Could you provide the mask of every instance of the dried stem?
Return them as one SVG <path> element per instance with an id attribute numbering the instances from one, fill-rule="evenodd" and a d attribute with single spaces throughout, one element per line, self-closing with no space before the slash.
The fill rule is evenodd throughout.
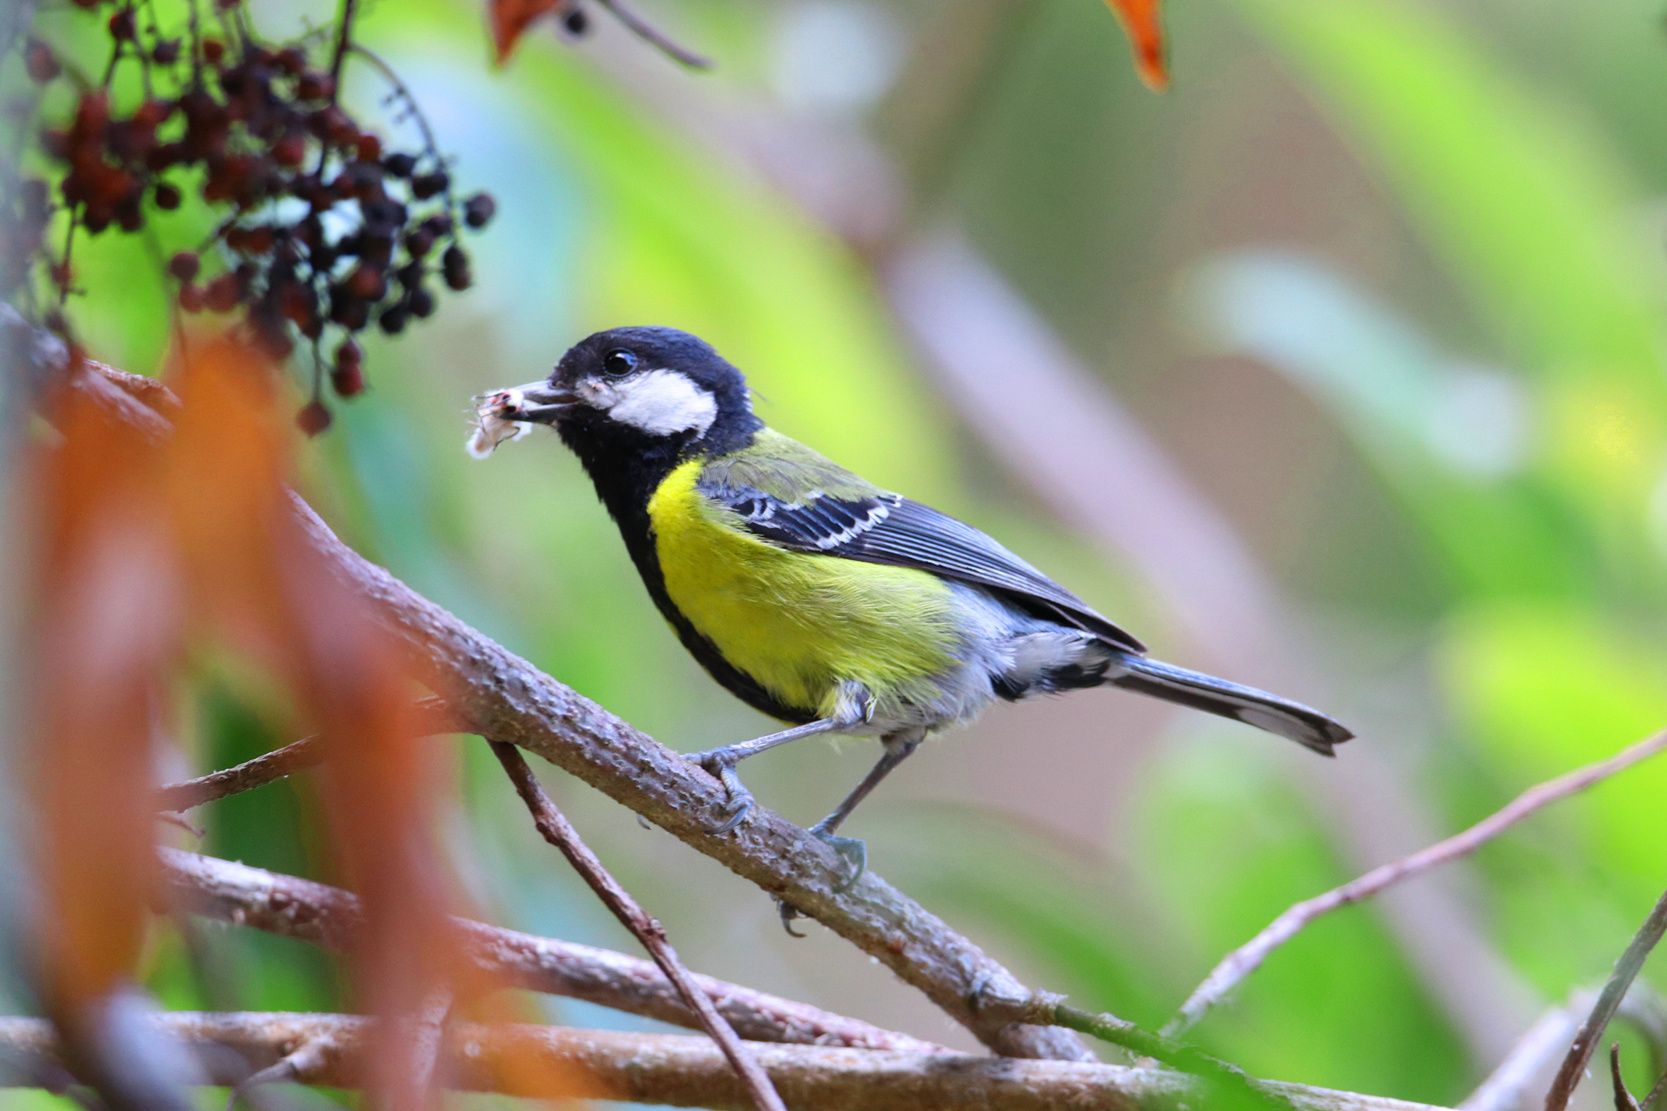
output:
<path id="1" fill-rule="evenodd" d="M 921 1108 L 974 1107 L 989 1111 L 1155 1111 L 1200 1105 L 1198 1084 L 1177 1073 L 1084 1062 L 1020 1061 L 960 1055 L 944 1056 L 806 1046 L 750 1046 L 791 1106 L 809 1111 L 917 1111 Z M 518 1025 L 488 1026 L 460 1022 L 448 1032 L 443 1073 L 455 1089 L 543 1097 L 580 1097 L 723 1109 L 748 1108 L 747 1094 L 727 1062 L 706 1037 L 642 1034 Z M 350 1089 L 362 1083 L 372 1020 L 344 1014 L 174 1013 L 154 1017 L 155 1026 L 195 1052 L 210 1081 L 228 1086 L 284 1058 L 293 1047 L 314 1044 L 330 1048 L 310 1061 L 292 1060 L 293 1080 Z M 15 1060 L 36 1070 L 56 1064 L 56 1046 L 49 1023 L 32 1018 L 0 1018 L 0 1062 Z M 1424 1105 L 1290 1084 L 1268 1085 L 1302 1111 L 1434 1111 Z M 0 1086 L 33 1083 L 29 1075 L 9 1073 L 0 1064 Z M 561 1089 L 527 1086 L 560 1082 Z"/>
<path id="2" fill-rule="evenodd" d="M 568 862 L 628 931 L 638 939 L 687 1005 L 697 1014 L 700 1024 L 744 1082 L 754 1106 L 761 1111 L 786 1111 L 770 1080 L 742 1044 L 731 1026 L 716 1009 L 711 998 L 692 978 L 671 945 L 662 925 L 648 914 L 600 862 L 549 797 L 515 745 L 493 741 L 490 746 L 530 813 L 541 835 L 564 855 Z"/>
<path id="3" fill-rule="evenodd" d="M 1649 954 L 1667 931 L 1667 891 L 1658 900 L 1621 956 L 1570 1047 L 1548 1093 L 1545 1104 L 1546 1111 L 1563 1111 L 1584 1073 L 1599 1040 L 1613 1018 Z"/>
<path id="4" fill-rule="evenodd" d="M 473 966 L 491 978 L 522 989 L 582 1000 L 680 1026 L 698 1028 L 696 1016 L 652 962 L 603 949 L 532 935 L 457 917 L 451 921 Z M 169 900 L 193 914 L 308 942 L 333 951 L 345 951 L 361 923 L 360 904 L 354 894 L 321 883 L 166 847 L 160 851 L 163 881 Z M 695 982 L 716 1004 L 735 1030 L 748 1040 L 894 1050 L 911 1053 L 948 1053 L 945 1048 L 844 1016 L 717 979 L 696 975 Z"/>
<path id="5" fill-rule="evenodd" d="M 682 65 L 694 69 L 710 69 L 714 65 L 710 59 L 678 43 L 651 23 L 624 0 L 597 0 L 598 5 L 607 10 L 627 29 Z"/>
<path id="6" fill-rule="evenodd" d="M 1275 951 L 1316 919 L 1336 909 L 1375 896 L 1392 885 L 1469 854 L 1540 809 L 1582 791 L 1666 749 L 1667 730 L 1632 745 L 1608 759 L 1578 769 L 1524 791 L 1503 808 L 1465 830 L 1409 856 L 1374 869 L 1348 883 L 1289 907 L 1251 940 L 1222 959 L 1162 1031 L 1173 1037 L 1191 1028 Z"/>

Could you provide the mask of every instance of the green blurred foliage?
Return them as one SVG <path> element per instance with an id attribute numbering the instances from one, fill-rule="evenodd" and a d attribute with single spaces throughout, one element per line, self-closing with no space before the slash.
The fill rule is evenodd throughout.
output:
<path id="1" fill-rule="evenodd" d="M 810 145 L 843 128 L 873 142 L 900 175 L 902 238 L 960 226 L 1135 415 L 1257 555 L 1326 678 L 1295 694 L 1335 710 L 1362 733 L 1346 753 L 1399 778 L 1437 835 L 1468 826 L 1532 783 L 1601 757 L 1667 723 L 1667 420 L 1660 204 L 1667 152 L 1658 110 L 1667 57 L 1657 4 L 1627 0 L 1595 9 L 1507 0 L 1230 0 L 1172 5 L 1173 93 L 1155 98 L 1133 78 L 1117 28 L 1098 1 L 655 5 L 655 12 L 723 63 L 712 78 L 677 73 L 612 29 L 570 47 L 536 36 L 505 72 L 489 72 L 477 11 L 460 0 L 370 5 L 363 35 L 406 74 L 468 182 L 499 194 L 500 221 L 480 242 L 479 287 L 412 336 L 372 345 L 371 389 L 307 455 L 309 490 L 356 545 L 447 606 L 674 747 L 695 749 L 769 728 L 714 687 L 665 633 L 577 466 L 545 436 L 475 464 L 461 452 L 471 394 L 541 376 L 570 342 L 599 326 L 655 322 L 701 331 L 750 373 L 768 420 L 886 483 L 966 513 L 1090 595 L 1143 597 L 1158 654 L 1179 632 L 1124 561 L 1048 524 L 997 446 L 974 442 L 910 349 L 868 259 L 735 156 L 751 113 L 791 122 Z M 1385 858 L 1336 833 L 1328 770 L 1225 725 L 1130 711 L 1113 695 L 1082 694 L 1054 709 L 1010 711 L 919 756 L 858 818 L 878 869 L 1041 984 L 1158 1025 L 1216 960 L 1286 907 Z M 1417 973 L 1417 940 L 1370 906 L 1342 910 L 1282 949 L 1198 1035 L 1260 1074 L 1441 1102 L 1458 1101 L 1490 1067 Z M 1667 764 L 1658 762 L 1541 816 L 1454 870 L 1469 922 L 1543 1005 L 1601 978 L 1667 877 L 1660 830 Z M 698 968 L 955 1042 L 936 1013 L 826 934 L 787 943 L 765 898 L 586 791 L 551 777 L 561 801 Z M 524 929 L 630 947 L 529 832 L 489 758 L 466 749 L 448 839 L 483 913 Z M 331 1007 L 341 998 L 333 962 L 297 945 L 207 928 L 196 960 L 176 934 L 158 937 L 152 987 L 172 1006 Z M 168 340 L 152 251 L 106 237 L 86 252 L 80 321 L 110 361 L 154 369 Z M 208 811 L 209 850 L 302 874 L 323 874 L 305 789 L 282 785 Z M 806 101 L 816 76 L 791 49 L 799 23 L 820 11 L 885 39 L 899 59 L 873 100 Z M 748 778 L 766 804 L 811 821 L 857 777 L 870 755 L 852 744 L 765 757 Z M 223 766 L 280 742 L 217 676 L 200 691 L 195 762 Z M 261 18 L 297 27 L 317 6 L 271 0 Z M 553 1001 L 554 1018 L 622 1022 Z M 370 106 L 382 90 L 358 73 L 351 94 Z M 832 52 L 829 71 L 864 59 Z"/>

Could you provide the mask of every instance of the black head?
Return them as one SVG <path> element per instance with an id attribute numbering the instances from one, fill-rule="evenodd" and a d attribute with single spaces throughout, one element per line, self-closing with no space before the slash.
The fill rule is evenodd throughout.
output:
<path id="1" fill-rule="evenodd" d="M 704 341 L 688 333 L 665 327 L 623 327 L 596 333 L 569 348 L 546 381 L 517 388 L 522 400 L 511 419 L 552 425 L 602 488 L 625 476 L 644 480 L 694 455 L 723 453 L 746 445 L 763 424 L 752 414 L 744 376 Z"/>
<path id="2" fill-rule="evenodd" d="M 624 327 L 595 333 L 568 349 L 545 384 L 529 392 L 528 402 L 545 401 L 545 406 L 530 406 L 533 421 L 553 424 L 576 451 L 592 439 L 616 442 L 613 446 L 674 447 L 707 452 L 732 448 L 737 437 L 748 440 L 760 424 L 751 412 L 744 375 L 704 341 L 688 333 L 665 327 Z"/>

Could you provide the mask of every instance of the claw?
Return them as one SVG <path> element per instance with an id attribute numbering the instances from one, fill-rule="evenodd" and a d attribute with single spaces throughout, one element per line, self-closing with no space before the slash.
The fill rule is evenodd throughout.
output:
<path id="1" fill-rule="evenodd" d="M 862 876 L 866 871 L 868 856 L 866 844 L 862 839 L 839 836 L 825 829 L 821 822 L 806 831 L 835 851 L 850 867 L 850 874 L 833 888 L 835 893 L 842 894 L 849 890 Z"/>
<path id="2" fill-rule="evenodd" d="M 807 916 L 784 900 L 779 898 L 775 899 L 778 913 L 783 929 L 789 936 L 799 939 L 804 939 L 807 935 L 794 929 L 792 925 L 793 921 Z"/>
<path id="3" fill-rule="evenodd" d="M 733 831 L 747 820 L 755 806 L 754 796 L 741 782 L 732 762 L 724 759 L 714 752 L 690 755 L 689 759 L 719 780 L 726 790 L 726 801 L 719 810 L 720 820 L 707 828 L 710 834 L 723 835 Z"/>

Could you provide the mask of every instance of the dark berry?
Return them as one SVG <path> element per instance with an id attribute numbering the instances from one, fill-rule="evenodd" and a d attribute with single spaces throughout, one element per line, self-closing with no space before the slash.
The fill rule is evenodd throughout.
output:
<path id="1" fill-rule="evenodd" d="M 315 399 L 302 408 L 297 415 L 297 425 L 303 433 L 310 437 L 316 436 L 326 430 L 331 424 L 331 414 L 321 401 Z"/>
<path id="2" fill-rule="evenodd" d="M 415 176 L 411 180 L 411 189 L 413 197 L 420 200 L 429 199 L 445 191 L 449 184 L 449 176 L 442 171 L 434 171 Z"/>
<path id="3" fill-rule="evenodd" d="M 472 229 L 484 228 L 491 220 L 496 213 L 496 202 L 490 194 L 483 192 L 472 195 L 464 203 L 464 223 Z"/>
<path id="4" fill-rule="evenodd" d="M 178 59 L 180 55 L 180 42 L 176 39 L 167 39 L 157 43 L 152 51 L 152 60 L 162 65 L 173 65 Z"/>
<path id="5" fill-rule="evenodd" d="M 114 39 L 124 42 L 130 41 L 135 37 L 137 26 L 135 13 L 131 7 L 124 7 L 112 14 L 108 23 L 109 32 Z"/>
<path id="6" fill-rule="evenodd" d="M 154 187 L 153 197 L 158 208 L 165 211 L 172 211 L 178 209 L 182 201 L 182 195 L 179 187 L 167 182 L 161 182 Z"/>
<path id="7" fill-rule="evenodd" d="M 406 326 L 408 318 L 407 311 L 396 304 L 384 310 L 378 319 L 378 323 L 382 331 L 386 334 L 392 336 L 400 334 Z"/>
<path id="8" fill-rule="evenodd" d="M 305 136 L 297 131 L 284 136 L 272 145 L 271 152 L 273 160 L 281 166 L 292 168 L 300 166 L 305 159 L 307 147 Z"/>
<path id="9" fill-rule="evenodd" d="M 472 276 L 468 256 L 461 248 L 454 245 L 447 248 L 442 257 L 442 273 L 446 286 L 455 291 L 462 291 L 468 289 L 472 283 Z"/>
<path id="10" fill-rule="evenodd" d="M 228 312 L 238 303 L 240 290 L 238 282 L 234 274 L 228 273 L 216 277 L 206 286 L 204 304 L 209 310 L 216 313 Z"/>
<path id="11" fill-rule="evenodd" d="M 309 70 L 298 78 L 296 86 L 297 95 L 301 100 L 317 102 L 329 100 L 335 93 L 335 81 L 327 74 Z"/>
<path id="12" fill-rule="evenodd" d="M 55 54 L 47 44 L 37 39 L 30 39 L 25 46 L 25 57 L 26 69 L 30 79 L 38 83 L 44 84 L 53 80 L 61 73 L 61 67 Z"/>
<path id="13" fill-rule="evenodd" d="M 575 6 L 564 15 L 562 21 L 564 27 L 568 33 L 576 37 L 583 36 L 589 29 L 589 18 L 585 11 Z"/>
<path id="14" fill-rule="evenodd" d="M 382 160 L 382 164 L 387 173 L 393 176 L 401 178 L 410 176 L 414 170 L 416 161 L 414 157 L 406 153 L 394 153 L 388 155 Z"/>

